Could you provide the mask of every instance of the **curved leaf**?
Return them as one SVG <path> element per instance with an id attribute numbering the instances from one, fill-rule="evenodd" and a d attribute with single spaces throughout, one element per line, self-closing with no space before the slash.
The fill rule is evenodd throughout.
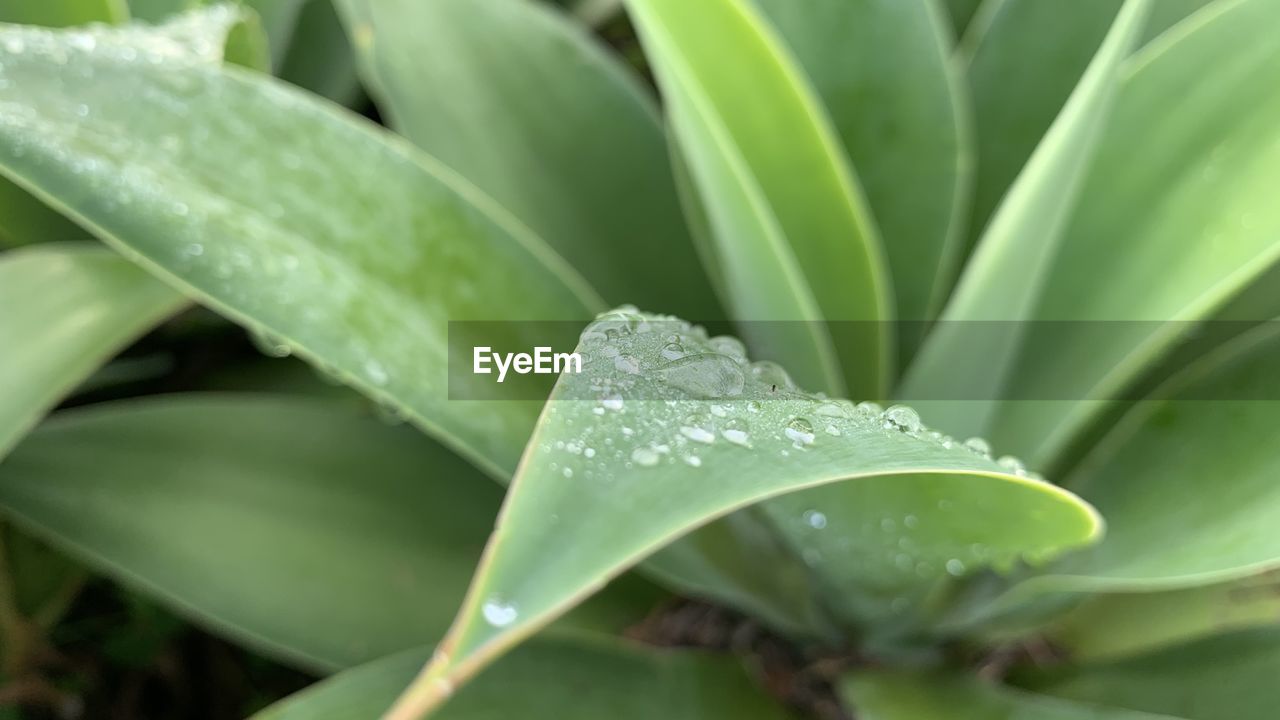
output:
<path id="1" fill-rule="evenodd" d="M 1275 680 L 1280 671 L 1280 628 L 1227 635 L 1192 643 L 1150 655 L 1113 663 L 1076 666 L 1038 674 L 1027 682 L 1040 691 L 1082 702 L 1105 703 L 1149 712 L 1164 713 L 1197 720 L 1271 720 L 1280 701 L 1280 687 Z"/>
<path id="2" fill-rule="evenodd" d="M 598 301 L 580 279 L 536 238 L 475 189 L 413 149 L 359 119 L 264 76 L 198 62 L 171 51 L 163 36 L 141 30 L 98 31 L 91 49 L 74 34 L 9 27 L 0 30 L 4 119 L 0 126 L 0 171 L 69 212 L 106 241 L 133 254 L 151 271 L 191 291 L 222 314 L 262 332 L 380 401 L 396 405 L 412 420 L 496 476 L 510 470 L 527 436 L 538 404 L 447 400 L 447 319 L 577 319 Z M 513 346 L 530 347 L 532 338 L 509 338 Z M 476 382 L 471 374 L 460 374 L 457 383 Z"/>
<path id="3" fill-rule="evenodd" d="M 992 429 L 993 439 L 1026 454 L 1035 463 L 1049 462 L 1101 410 L 1099 402 L 1124 388 L 1170 348 L 1187 321 L 1205 318 L 1280 259 L 1280 207 L 1271 201 L 1280 161 L 1280 96 L 1268 79 L 1280 71 L 1280 37 L 1263 29 L 1280 22 L 1280 5 L 1264 0 L 1246 0 L 1212 6 L 1136 57 L 1044 292 L 1010 393 L 1021 398 L 1071 397 L 1080 402 L 1019 402 L 1006 404 Z"/>
<path id="4" fill-rule="evenodd" d="M 0 373 L 5 388 L 0 403 L 0 458 L 66 395 L 124 347 L 183 306 L 185 299 L 108 249 L 88 244 L 48 246 L 18 250 L 0 255 Z"/>
<path id="5" fill-rule="evenodd" d="M 1197 586 L 1244 577 L 1280 566 L 1280 489 L 1275 482 L 1280 463 L 1271 439 L 1280 420 L 1280 403 L 1274 402 L 1280 387 L 1274 368 L 1280 356 L 1280 324 L 1269 324 L 1236 340 L 1175 381 L 1164 397 L 1139 404 L 1065 483 L 1084 495 L 1108 518 L 1110 529 L 1104 542 L 1059 564 L 1050 574 L 1030 579 L 1013 592 L 1019 594 L 1053 592 L 1144 591 Z M 1213 492 L 1206 492 L 1205 481 L 1214 482 Z M 1161 539 L 1178 537 L 1176 545 Z"/>
<path id="6" fill-rule="evenodd" d="M 629 68 L 605 52 L 588 32 L 558 11 L 532 0 L 343 0 L 339 3 L 359 54 L 362 72 L 391 122 L 410 139 L 493 197 L 546 241 L 613 301 L 645 304 L 711 320 L 721 316 L 682 221 L 660 122 L 652 101 Z"/>
<path id="7" fill-rule="evenodd" d="M 885 254 L 892 274 L 898 318 L 910 321 L 928 321 L 937 311 L 955 272 L 971 165 L 967 120 L 957 77 L 951 67 L 947 22 L 933 0 L 756 0 L 794 54 L 831 117 L 835 129 L 856 169 L 884 240 Z M 909 358 L 919 337 L 908 347 L 900 347 L 900 355 Z"/>
<path id="8" fill-rule="evenodd" d="M 667 100 L 669 114 L 707 210 L 735 318 L 747 321 L 797 321 L 748 324 L 743 331 L 760 344 L 764 355 L 783 361 L 808 385 L 840 394 L 847 384 L 859 397 L 883 397 L 890 371 L 892 346 L 889 321 L 894 315 L 878 234 L 831 122 L 800 69 L 748 0 L 696 4 L 679 0 L 632 0 L 628 6 Z M 822 321 L 862 321 L 825 328 L 815 322 Z M 843 374 L 830 353 L 832 338 Z"/>
<path id="9" fill-rule="evenodd" d="M 1048 696 L 987 684 L 974 679 L 945 675 L 872 672 L 853 675 L 842 683 L 842 694 L 863 720 L 1014 720 L 1177 720 L 1171 716 L 1156 715 L 1119 708 L 1071 702 Z"/>
<path id="10" fill-rule="evenodd" d="M 344 105 L 354 107 L 365 99 L 357 75 L 354 54 L 333 4 L 330 0 L 310 0 L 301 9 L 291 36 L 288 50 L 278 68 L 278 76 L 287 81 Z"/>
<path id="11" fill-rule="evenodd" d="M 55 415 L 27 438 L 0 467 L 0 505 L 14 520 L 90 566 L 165 602 L 187 616 L 251 647 L 319 670 L 342 668 L 440 638 L 458 603 L 498 509 L 502 491 L 452 453 L 407 428 L 394 426 L 339 401 L 291 396 L 211 394 L 161 397 L 91 406 Z M 641 619 L 659 596 L 644 581 L 629 576 L 562 621 L 569 626 L 613 633 Z"/>
<path id="12" fill-rule="evenodd" d="M 557 718 L 564 720 L 595 720 L 606 717 L 622 720 L 670 720 L 674 718 L 733 718 L 743 720 L 782 720 L 788 716 L 777 703 L 750 684 L 735 658 L 687 651 L 664 651 L 598 637 L 560 634 L 539 637 L 504 658 L 474 684 L 464 688 L 449 706 L 433 716 L 442 720 L 474 720 L 515 717 Z M 378 717 L 430 656 L 429 650 L 421 649 L 386 658 L 337 676 L 258 713 L 250 720 L 343 720 Z"/>
<path id="13" fill-rule="evenodd" d="M 1051 275 L 1058 247 L 1110 113 L 1123 61 L 1135 45 L 1150 4 L 1149 0 L 1127 1 L 1086 73 L 1001 204 L 965 268 L 954 291 L 903 384 L 901 395 L 912 401 L 924 400 L 923 406 L 945 430 L 965 436 L 986 433 L 1009 375 L 1014 372 L 1026 329 L 1025 321 L 1032 316 L 1047 277 Z M 947 387 L 966 387 L 983 401 L 926 402 L 945 395 Z M 999 321 L 990 325 L 996 332 L 977 332 L 972 321 Z"/>
<path id="14" fill-rule="evenodd" d="M 729 512 L 786 492 L 843 480 L 892 484 L 921 482 L 950 498 L 958 515 L 991 505 L 994 510 L 1017 506 L 1016 517 L 1000 517 L 1028 534 L 1013 547 L 994 548 L 992 560 L 1009 562 L 1022 555 L 1046 556 L 1093 541 L 1100 531 L 1100 520 L 1087 505 L 1056 487 L 1013 474 L 980 454 L 934 438 L 919 428 L 889 429 L 881 417 L 795 391 L 772 363 L 748 365 L 729 339 L 708 340 L 703 331 L 671 318 L 617 312 L 605 316 L 585 331 L 578 349 L 583 358 L 582 374 L 563 374 L 531 440 L 469 593 L 439 655 L 392 716 L 409 719 L 443 700 L 440 682 L 458 683 L 569 608 L 611 578 L 678 537 Z M 1004 496 L 1019 496 L 1006 506 Z M 933 480 L 913 480 L 920 473 Z"/>

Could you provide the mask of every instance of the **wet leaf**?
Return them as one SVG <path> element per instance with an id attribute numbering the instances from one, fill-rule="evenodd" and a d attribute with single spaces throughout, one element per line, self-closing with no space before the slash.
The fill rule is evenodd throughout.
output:
<path id="1" fill-rule="evenodd" d="M 361 119 L 260 74 L 203 62 L 176 48 L 170 34 L 135 28 L 82 33 L 7 27 L 0 31 L 1 84 L 0 170 L 58 206 L 108 242 L 215 309 L 402 413 L 497 477 L 509 472 L 531 428 L 536 402 L 448 401 L 447 319 L 579 319 L 588 313 L 596 297 L 563 261 L 495 204 L 438 163 Z M 193 35 L 182 47 L 215 52 L 215 45 L 196 40 L 212 10 L 177 21 Z M 534 338 L 513 337 L 510 345 L 532 348 Z M 477 380 L 470 372 L 458 374 L 463 389 Z M 513 334 L 527 326 L 511 323 Z"/>
<path id="2" fill-rule="evenodd" d="M 1054 486 L 1017 475 L 980 454 L 930 435 L 921 428 L 887 427 L 883 417 L 796 391 L 781 370 L 770 363 L 748 365 L 738 346 L 724 338 L 709 340 L 703 331 L 671 318 L 622 311 L 607 314 L 585 331 L 578 351 L 583 355 L 583 373 L 562 375 L 529 446 L 465 603 L 437 658 L 407 696 L 396 717 L 410 718 L 443 700 L 440 682 L 459 683 L 591 593 L 595 588 L 676 538 L 733 510 L 795 490 L 839 481 L 921 489 L 919 495 L 904 490 L 897 497 L 920 504 L 945 496 L 959 519 L 982 508 L 981 525 L 1008 528 L 1008 536 L 991 542 L 987 562 L 1000 565 L 1025 556 L 1040 559 L 1095 540 L 1101 523 L 1088 506 Z M 964 537 L 970 525 L 960 519 L 949 542 Z M 829 405 L 848 410 L 841 416 L 824 409 Z M 931 572 L 945 577 L 947 570 L 936 565 Z"/>

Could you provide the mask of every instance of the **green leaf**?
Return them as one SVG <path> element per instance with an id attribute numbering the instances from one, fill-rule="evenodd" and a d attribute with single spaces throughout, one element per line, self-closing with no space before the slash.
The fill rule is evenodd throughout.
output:
<path id="1" fill-rule="evenodd" d="M 1112 25 L 1123 0 L 1095 0 L 1068 4 L 1043 0 L 991 0 L 969 29 L 960 57 L 972 91 L 978 158 L 973 212 L 969 229 L 969 244 L 976 243 L 989 219 L 1059 112 Z M 1153 2 L 1139 42 L 1139 47 L 1214 0 L 1160 0 Z"/>
<path id="2" fill-rule="evenodd" d="M 356 73 L 355 58 L 333 4 L 330 0 L 311 0 L 302 7 L 286 54 L 276 73 L 287 81 L 347 106 L 354 106 L 365 99 Z"/>
<path id="3" fill-rule="evenodd" d="M 975 18 L 984 0 L 943 0 L 942 4 L 947 12 L 954 38 L 958 39 L 964 36 L 971 23 Z"/>
<path id="4" fill-rule="evenodd" d="M 1081 398 L 1075 402 L 1018 402 L 1006 404 L 993 429 L 993 439 L 1026 454 L 1035 463 L 1049 462 L 1099 413 L 1101 400 L 1119 392 L 1166 352 L 1189 320 L 1204 319 L 1280 260 L 1280 207 L 1271 200 L 1280 164 L 1280 99 L 1268 78 L 1280 71 L 1280 37 L 1263 29 L 1280 22 L 1280 5 L 1264 0 L 1247 0 L 1212 6 L 1134 58 L 1128 78 L 1037 310 L 1033 324 L 1010 396 L 1026 398 Z"/>
<path id="5" fill-rule="evenodd" d="M 917 401 L 946 397 L 947 389 L 961 386 L 982 400 L 958 402 L 926 402 L 922 405 L 943 429 L 966 436 L 986 433 L 1010 374 L 1014 372 L 1027 327 L 1047 278 L 1051 274 L 1062 237 L 1110 113 L 1119 80 L 1121 64 L 1134 46 L 1150 5 L 1149 0 L 1129 0 L 1074 92 L 1001 204 L 961 276 L 954 291 L 901 388 L 902 397 Z"/>
<path id="6" fill-rule="evenodd" d="M 1027 682 L 1040 691 L 1078 701 L 1103 703 L 1200 720 L 1271 720 L 1280 701 L 1280 687 L 1275 680 L 1280 671 L 1280 627 L 1215 637 L 1146 656 L 1111 663 L 1075 666 L 1037 674 Z"/>
<path id="7" fill-rule="evenodd" d="M 750 366 L 730 339 L 708 340 L 704 331 L 671 318 L 616 312 L 587 328 L 578 351 L 583 358 L 582 373 L 561 376 L 509 492 L 496 530 L 455 624 L 441 646 L 444 652 L 405 698 L 400 717 L 408 718 L 441 701 L 439 680 L 458 684 L 613 577 L 676 538 L 731 511 L 794 490 L 840 481 L 924 485 L 931 493 L 944 493 L 959 517 L 983 508 L 1018 508 L 1013 518 L 983 510 L 982 522 L 993 525 L 1008 523 L 1024 534 L 1013 547 L 993 547 L 990 561 L 1000 563 L 1025 555 L 1042 557 L 1094 541 L 1101 522 L 1088 506 L 1054 486 L 1012 474 L 984 456 L 927 435 L 921 428 L 887 429 L 882 417 L 796 391 L 770 362 Z M 946 576 L 945 568 L 933 567 L 934 576 Z"/>
<path id="8" fill-rule="evenodd" d="M 775 701 L 751 685 L 736 658 L 691 651 L 665 651 L 597 636 L 560 633 L 537 638 L 506 657 L 472 685 L 463 689 L 452 703 L 433 717 L 443 720 L 478 720 L 491 718 L 528 717 L 591 720 L 608 717 L 620 720 L 669 720 L 673 718 L 733 718 L 743 720 L 782 720 L 788 716 Z M 343 720 L 378 717 L 431 654 L 426 648 L 389 657 L 339 675 L 280 702 L 254 716 L 250 720 Z"/>
<path id="9" fill-rule="evenodd" d="M 841 684 L 842 695 L 855 709 L 860 720 L 1014 720 L 1172 720 L 1169 716 L 1157 715 L 1118 708 L 1070 702 L 1055 698 L 997 686 L 969 678 L 939 674 L 911 674 L 872 671 L 853 674 Z"/>
<path id="10" fill-rule="evenodd" d="M 499 207 L 435 161 L 356 117 L 264 76 L 171 54 L 161 36 L 141 30 L 96 32 L 93 50 L 74 42 L 76 35 L 12 27 L 0 30 L 5 122 L 0 125 L 0 171 L 58 205 L 105 240 L 230 318 L 259 331 L 383 403 L 393 404 L 419 425 L 497 477 L 510 471 L 532 425 L 537 402 L 448 401 L 447 319 L 581 319 L 598 300 L 565 263 Z M 464 393 L 477 377 L 460 372 L 455 380 Z M 510 337 L 511 346 L 531 347 L 533 338 Z M 512 335 L 527 326 L 511 323 Z"/>
<path id="11" fill-rule="evenodd" d="M 440 638 L 453 615 L 494 521 L 502 491 L 455 455 L 406 427 L 396 427 L 336 400 L 288 396 L 219 394 L 160 397 L 92 406 L 57 414 L 30 435 L 0 467 L 0 507 L 22 525 L 88 565 L 162 601 L 189 617 L 257 650 L 320 670 L 347 667 Z M 615 632 L 643 617 L 657 597 L 651 585 L 630 576 L 562 621 L 573 627 Z"/>
<path id="12" fill-rule="evenodd" d="M 934 317 L 954 276 L 972 161 L 958 77 L 951 70 L 947 21 L 932 0 L 820 0 L 800 3 L 793 0 L 755 0 L 794 54 L 829 113 L 839 138 L 858 172 L 884 240 L 886 255 L 892 276 L 898 318 L 921 322 Z M 910 346 L 900 347 L 900 356 L 909 358 L 920 338 L 912 337 Z"/>
<path id="13" fill-rule="evenodd" d="M 498 201 L 543 238 L 614 302 L 644 304 L 711 320 L 721 316 L 683 224 L 660 122 L 652 101 L 634 74 L 561 12 L 529 0 L 341 0 L 342 9 L 359 56 L 363 76 L 394 127 Z"/>
<path id="14" fill-rule="evenodd" d="M 122 348 L 175 312 L 186 302 L 182 297 L 109 250 L 89 244 L 47 246 L 22 249 L 0 255 L 0 349 L 0 377 L 4 378 L 5 391 L 0 404 L 0 455 L 1 459 L 50 409 Z"/>
<path id="15" fill-rule="evenodd" d="M 1238 579 L 1280 566 L 1280 487 L 1274 482 L 1280 463 L 1271 439 L 1280 416 L 1280 404 L 1261 400 L 1276 397 L 1280 389 L 1274 369 L 1280 357 L 1280 326 L 1270 323 L 1232 342 L 1175 380 L 1155 399 L 1138 404 L 1066 482 L 1096 505 L 1109 522 L 1109 534 L 1102 543 L 1061 563 L 1051 574 L 1029 579 L 1015 593 L 1088 591 L 1145 591 L 1188 587 Z M 1207 478 L 1213 479 L 1214 491 L 1204 491 Z M 1177 536 L 1176 545 L 1160 540 Z"/>
<path id="16" fill-rule="evenodd" d="M 12 247 L 39 242 L 79 240 L 88 236 L 85 232 L 63 217 L 10 182 L 0 178 L 0 247 Z M 119 23 L 128 19 L 128 10 L 120 0 L 0 0 L 0 22 L 61 26 L 76 25 L 94 22 Z"/>
<path id="17" fill-rule="evenodd" d="M 1275 572 L 1234 582 L 1164 592 L 1103 594 L 1092 597 L 1057 620 L 1043 632 L 1046 638 L 1075 662 L 1094 662 L 1146 652 L 1232 630 L 1271 625 L 1280 617 L 1280 577 Z"/>
<path id="18" fill-rule="evenodd" d="M 396 428 L 327 401 L 292 397 L 206 396 L 168 397 L 95 406 L 56 415 L 28 437 L 0 467 L 0 504 L 18 523 L 86 563 L 255 648 L 318 668 L 345 667 L 439 638 L 444 632 L 489 531 L 502 492 L 455 456 L 405 427 Z"/>
<path id="19" fill-rule="evenodd" d="M 0 22 L 62 27 L 99 22 L 113 24 L 123 23 L 129 19 L 129 9 L 125 0 L 0 0 Z"/>
<path id="20" fill-rule="evenodd" d="M 749 321 L 742 329 L 764 356 L 784 362 L 807 386 L 842 395 L 847 384 L 858 397 L 882 397 L 890 376 L 892 343 L 891 331 L 892 302 L 878 235 L 832 123 L 799 66 L 748 0 L 696 4 L 679 0 L 632 0 L 628 6 L 667 102 L 668 112 L 707 213 L 735 319 Z M 861 321 L 824 328 L 820 321 Z"/>

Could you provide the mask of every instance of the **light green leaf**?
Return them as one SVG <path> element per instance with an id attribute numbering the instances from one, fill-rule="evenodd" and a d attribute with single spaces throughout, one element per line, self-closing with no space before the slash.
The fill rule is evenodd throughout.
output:
<path id="1" fill-rule="evenodd" d="M 1272 720 L 1280 703 L 1280 685 L 1275 681 L 1280 672 L 1280 627 L 1211 638 L 1153 654 L 1112 663 L 1075 666 L 1038 674 L 1027 682 L 1040 691 L 1082 702 L 1095 702 L 1200 720 Z"/>
<path id="2" fill-rule="evenodd" d="M 993 547 L 990 561 L 1000 563 L 1022 555 L 1046 556 L 1096 540 L 1101 522 L 1087 505 L 1052 485 L 1013 475 L 984 456 L 931 437 L 920 428 L 888 429 L 880 417 L 793 390 L 770 363 L 750 366 L 727 339 L 708 340 L 703 331 L 671 318 L 612 312 L 587 329 L 579 347 L 583 372 L 561 376 L 511 487 L 496 530 L 455 624 L 442 644 L 443 652 L 405 698 L 397 717 L 410 718 L 443 700 L 440 682 L 459 683 L 591 593 L 595 588 L 676 538 L 731 511 L 794 490 L 840 481 L 924 485 L 933 493 L 946 493 L 957 515 L 976 513 L 979 506 L 1000 511 L 1016 505 L 1015 518 L 982 511 L 984 524 L 1009 523 L 1023 534 L 1013 547 Z M 934 576 L 946 576 L 945 568 L 933 567 Z"/>
<path id="3" fill-rule="evenodd" d="M 993 439 L 1030 456 L 1035 464 L 1052 460 L 1100 411 L 1099 400 L 1119 392 L 1169 349 L 1189 320 L 1204 319 L 1280 259 L 1280 206 L 1272 201 L 1280 162 L 1280 98 L 1269 79 L 1280 71 L 1280 36 L 1265 30 L 1280 23 L 1280 4 L 1263 0 L 1245 0 L 1210 7 L 1135 57 L 1109 127 L 1037 309 L 1034 323 L 1010 394 L 1022 398 L 1080 398 L 1076 401 L 1007 403 L 993 428 Z"/>
<path id="4" fill-rule="evenodd" d="M 0 458 L 66 395 L 124 347 L 185 304 L 182 297 L 104 247 L 85 244 L 25 248 L 0 255 L 0 378 L 4 379 L 4 392 L 0 402 Z"/>
<path id="5" fill-rule="evenodd" d="M 486 538 L 502 492 L 457 457 L 406 428 L 396 428 L 327 401 L 293 397 L 203 395 L 170 397 L 94 406 L 57 415 L 32 434 L 0 466 L 0 505 L 15 521 L 91 566 L 258 650 L 323 669 L 344 667 L 437 639 L 443 634 Z"/>
<path id="6" fill-rule="evenodd" d="M 5 122 L 0 123 L 0 171 L 64 209 L 109 243 L 132 254 L 151 271 L 188 290 L 224 315 L 264 333 L 376 399 L 399 407 L 410 419 L 496 476 L 509 473 L 533 423 L 537 402 L 448 401 L 447 322 L 474 319 L 581 319 L 598 300 L 566 264 L 493 202 L 428 157 L 354 116 L 264 76 L 171 54 L 164 37 L 139 30 L 98 32 L 93 50 L 73 42 L 72 34 L 11 27 L 0 31 L 0 41 L 22 41 L 23 51 L 0 50 L 6 83 L 0 93 Z M 464 393 L 477 376 L 461 372 L 455 380 Z M 532 347 L 534 338 L 506 338 L 512 346 Z M 512 335 L 527 326 L 511 323 Z"/>
<path id="7" fill-rule="evenodd" d="M 658 114 L 636 76 L 583 29 L 558 11 L 531 0 L 343 0 L 339 3 L 359 55 L 363 76 L 394 127 L 498 201 L 542 237 L 612 301 L 645 304 L 712 320 L 721 316 L 683 224 Z"/>
<path id="8" fill-rule="evenodd" d="M 0 507 L 19 524 L 92 567 L 162 601 L 192 619 L 260 651 L 320 670 L 347 667 L 440 638 L 455 610 L 492 526 L 502 491 L 458 457 L 406 427 L 396 427 L 336 400 L 288 396 L 219 394 L 162 397 L 92 406 L 55 415 L 26 439 L 0 467 Z M 615 632 L 643 617 L 657 597 L 651 585 L 629 576 L 562 621 L 573 627 Z"/>
<path id="9" fill-rule="evenodd" d="M 843 146 L 858 172 L 883 238 L 900 320 L 923 321 L 934 317 L 954 275 L 963 226 L 971 162 L 967 124 L 958 77 L 952 72 L 947 22 L 933 0 L 756 0 L 794 54 L 829 113 Z M 908 346 L 900 346 L 900 356 L 909 358 L 920 338 L 915 335 Z"/>
<path id="10" fill-rule="evenodd" d="M 975 679 L 941 674 L 910 674 L 872 671 L 855 673 L 841 684 L 842 695 L 855 710 L 859 720 L 1042 720 L 1177 720 L 1168 716 L 1066 701 L 1060 699 L 993 685 Z"/>
<path id="11" fill-rule="evenodd" d="M 674 718 L 733 718 L 737 720 L 783 720 L 788 717 L 776 701 L 751 685 L 737 659 L 700 652 L 660 650 L 598 636 L 560 633 L 539 637 L 510 654 L 470 686 L 464 688 L 450 705 L 432 717 L 442 720 L 473 720 L 520 717 L 595 720 L 606 717 L 618 720 L 670 720 Z M 345 720 L 376 717 L 384 711 L 431 653 L 425 648 L 380 660 L 342 674 L 280 702 L 254 716 L 250 720 Z"/>
<path id="12" fill-rule="evenodd" d="M 1092 597 L 1057 620 L 1043 632 L 1047 640 L 1075 662 L 1094 662 L 1128 656 L 1242 628 L 1274 625 L 1280 616 L 1280 577 L 1275 572 L 1234 582 L 1162 592 L 1102 594 Z"/>
<path id="13" fill-rule="evenodd" d="M 737 320 L 793 322 L 749 322 L 742 330 L 764 356 L 784 362 L 806 385 L 841 395 L 846 384 L 858 397 L 882 397 L 889 378 L 892 348 L 891 326 L 892 298 L 877 231 L 832 123 L 799 66 L 748 0 L 696 4 L 679 0 L 632 0 L 628 6 L 665 96 L 670 117 L 710 220 L 719 264 L 729 290 L 729 304 Z M 863 321 L 823 327 L 822 321 Z"/>
<path id="14" fill-rule="evenodd" d="M 1018 591 L 1144 591 L 1195 586 L 1244 577 L 1280 566 L 1280 487 L 1275 482 L 1280 462 L 1271 440 L 1280 417 L 1280 403 L 1265 401 L 1276 398 L 1280 388 L 1275 369 L 1280 357 L 1280 324 L 1267 324 L 1224 347 L 1175 380 L 1155 399 L 1139 404 L 1065 483 L 1093 501 L 1110 523 L 1108 537 L 1095 548 L 1066 560 L 1050 574 L 1028 580 Z M 1206 479 L 1212 479 L 1214 491 L 1206 492 Z M 1177 536 L 1177 544 L 1160 541 Z"/>
<path id="15" fill-rule="evenodd" d="M 114 24 L 123 23 L 129 19 L 129 10 L 126 0 L 0 0 L 0 22 L 60 27 L 89 24 L 97 22 Z"/>
<path id="16" fill-rule="evenodd" d="M 1150 5 L 1149 0 L 1130 0 L 1116 18 L 1115 23 L 1074 92 L 1005 198 L 960 277 L 957 286 L 903 384 L 901 396 L 919 403 L 945 430 L 965 436 L 985 434 L 1017 360 L 1027 327 L 1048 276 L 1053 272 L 1054 260 L 1099 139 L 1108 120 L 1119 80 L 1121 64 L 1134 46 Z M 964 388 L 979 400 L 959 402 L 926 402 L 943 396 L 952 387 Z"/>

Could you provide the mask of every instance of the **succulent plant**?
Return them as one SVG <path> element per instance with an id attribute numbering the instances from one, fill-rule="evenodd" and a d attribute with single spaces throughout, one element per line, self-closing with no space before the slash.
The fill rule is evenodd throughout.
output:
<path id="1" fill-rule="evenodd" d="M 730 718 L 1268 720 L 1280 704 L 1280 451 L 1276 447 L 1280 296 L 1280 0 L 585 0 L 566 8 L 536 0 L 286 0 L 189 8 L 181 0 L 1 2 L 0 126 L 0 508 L 10 542 L 0 548 L 0 681 L 31 676 L 39 643 L 81 584 L 75 561 L 254 651 L 327 678 L 252 715 L 255 719 Z M 508 353 L 545 346 L 572 358 L 541 385 Z M 493 351 L 502 373 L 478 372 L 480 351 Z M 240 352 L 241 327 L 261 352 Z M 45 541 L 59 552 L 23 556 Z"/>

